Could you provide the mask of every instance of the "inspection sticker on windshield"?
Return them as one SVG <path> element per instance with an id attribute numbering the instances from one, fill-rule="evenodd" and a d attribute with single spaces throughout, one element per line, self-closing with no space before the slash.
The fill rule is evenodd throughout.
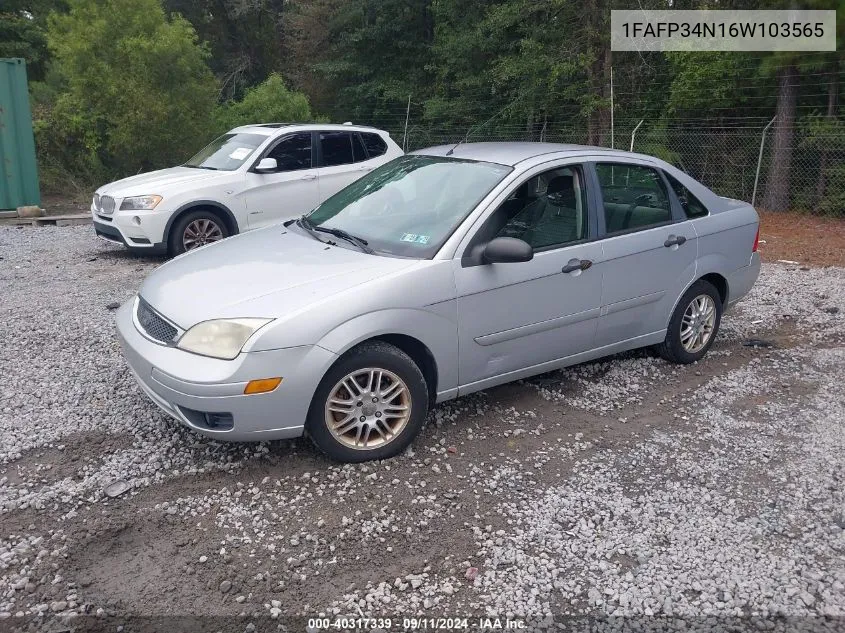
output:
<path id="1" fill-rule="evenodd" d="M 236 149 L 229 154 L 229 158 L 236 160 L 241 160 L 247 157 L 251 153 L 252 149 L 248 148 L 241 147 Z"/>
<path id="2" fill-rule="evenodd" d="M 401 241 L 405 242 L 409 242 L 421 244 L 426 244 L 429 242 L 430 236 L 426 235 L 421 235 L 406 233 L 401 237 Z"/>

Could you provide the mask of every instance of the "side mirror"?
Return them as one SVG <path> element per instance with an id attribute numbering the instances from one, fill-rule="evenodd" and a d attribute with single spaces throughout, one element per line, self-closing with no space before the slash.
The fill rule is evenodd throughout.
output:
<path id="1" fill-rule="evenodd" d="M 259 161 L 259 163 L 255 166 L 254 171 L 260 173 L 266 173 L 273 172 L 277 170 L 277 160 L 273 158 L 265 157 Z"/>
<path id="2" fill-rule="evenodd" d="M 507 237 L 497 237 L 486 244 L 482 253 L 482 259 L 484 263 L 516 263 L 529 261 L 533 259 L 533 248 L 526 242 L 517 238 Z"/>

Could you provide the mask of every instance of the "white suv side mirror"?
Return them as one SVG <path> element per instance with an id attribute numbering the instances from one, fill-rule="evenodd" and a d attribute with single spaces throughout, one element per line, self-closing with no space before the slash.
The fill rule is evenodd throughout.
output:
<path id="1" fill-rule="evenodd" d="M 259 163 L 255 166 L 254 171 L 260 173 L 264 173 L 273 172 L 277 170 L 277 161 L 275 158 L 265 157 L 259 161 Z"/>

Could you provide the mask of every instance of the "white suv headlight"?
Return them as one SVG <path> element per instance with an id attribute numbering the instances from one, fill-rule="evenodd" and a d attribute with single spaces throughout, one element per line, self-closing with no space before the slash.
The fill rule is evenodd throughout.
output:
<path id="1" fill-rule="evenodd" d="M 238 356 L 247 340 L 259 329 L 273 319 L 253 318 L 237 318 L 235 319 L 219 319 L 202 322 L 190 328 L 179 340 L 177 345 L 180 349 L 202 355 L 229 360 L 233 359 Z"/>
<path id="2" fill-rule="evenodd" d="M 120 206 L 120 210 L 153 210 L 161 201 L 163 196 L 157 195 L 147 195 L 145 196 L 140 196 L 124 198 Z"/>

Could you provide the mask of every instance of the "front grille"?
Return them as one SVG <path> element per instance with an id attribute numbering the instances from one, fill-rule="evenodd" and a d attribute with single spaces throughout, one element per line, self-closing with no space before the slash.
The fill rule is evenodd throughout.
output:
<path id="1" fill-rule="evenodd" d="M 139 296 L 136 315 L 138 322 L 146 334 L 155 340 L 172 346 L 178 332 L 176 328 L 170 324 L 155 312 L 150 305 Z"/>
<path id="2" fill-rule="evenodd" d="M 100 209 L 102 213 L 110 215 L 114 213 L 115 207 L 115 201 L 113 197 L 107 196 L 101 196 L 100 201 Z"/>

